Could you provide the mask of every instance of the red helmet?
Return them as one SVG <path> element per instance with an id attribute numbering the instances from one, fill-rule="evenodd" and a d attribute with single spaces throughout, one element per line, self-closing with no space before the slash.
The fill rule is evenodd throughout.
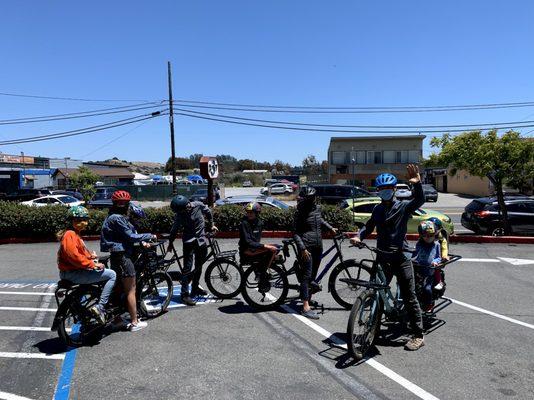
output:
<path id="1" fill-rule="evenodd" d="M 114 204 L 125 204 L 130 202 L 131 198 L 130 194 L 126 191 L 122 190 L 118 190 L 113 193 L 111 199 Z"/>

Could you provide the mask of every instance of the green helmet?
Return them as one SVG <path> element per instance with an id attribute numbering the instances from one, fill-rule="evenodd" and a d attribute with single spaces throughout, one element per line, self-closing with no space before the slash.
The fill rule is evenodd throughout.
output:
<path id="1" fill-rule="evenodd" d="M 85 207 L 81 206 L 77 205 L 79 206 L 74 206 L 70 207 L 67 214 L 69 218 L 74 219 L 72 218 L 83 219 L 88 219 L 89 215 L 88 211 Z"/>

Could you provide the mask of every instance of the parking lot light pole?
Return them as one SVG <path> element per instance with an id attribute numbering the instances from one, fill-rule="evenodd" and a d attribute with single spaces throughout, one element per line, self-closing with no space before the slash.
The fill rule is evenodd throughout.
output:
<path id="1" fill-rule="evenodd" d="M 171 65 L 170 61 L 168 61 L 168 76 L 169 106 L 169 121 L 170 125 L 171 145 L 171 157 L 172 179 L 172 191 L 174 197 L 177 193 L 176 177 L 175 158 L 175 145 L 174 128 L 173 107 L 172 88 Z"/>
<path id="2" fill-rule="evenodd" d="M 355 218 L 354 213 L 352 210 L 354 209 L 355 196 L 356 176 L 356 169 L 355 171 L 356 158 L 354 152 L 354 147 L 352 147 L 352 157 L 351 161 L 352 165 L 353 179 L 352 199 L 353 201 L 352 206 L 349 210 L 352 212 L 353 222 Z"/>

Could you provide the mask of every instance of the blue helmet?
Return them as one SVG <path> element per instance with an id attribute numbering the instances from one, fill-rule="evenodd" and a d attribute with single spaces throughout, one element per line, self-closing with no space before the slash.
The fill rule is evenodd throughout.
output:
<path id="1" fill-rule="evenodd" d="M 439 218 L 435 217 L 432 217 L 428 219 L 429 221 L 433 222 L 435 226 L 437 231 L 439 231 L 443 229 L 443 225 L 441 220 Z"/>
<path id="2" fill-rule="evenodd" d="M 142 219 L 146 217 L 146 214 L 142 207 L 134 204 L 132 203 L 131 202 L 129 206 L 131 214 L 136 218 L 138 219 Z"/>
<path id="3" fill-rule="evenodd" d="M 397 183 L 397 178 L 393 175 L 389 173 L 384 173 L 379 175 L 378 175 L 375 181 L 375 185 L 378 189 L 379 188 L 386 186 L 395 186 Z"/>

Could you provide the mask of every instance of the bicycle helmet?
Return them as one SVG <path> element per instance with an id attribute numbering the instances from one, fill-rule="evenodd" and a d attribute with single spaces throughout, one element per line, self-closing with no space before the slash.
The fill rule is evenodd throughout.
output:
<path id="1" fill-rule="evenodd" d="M 88 219 L 89 215 L 88 211 L 85 207 L 81 206 L 73 206 L 71 207 L 70 207 L 67 213 L 69 219 Z"/>
<path id="2" fill-rule="evenodd" d="M 189 201 L 185 196 L 179 195 L 174 197 L 171 201 L 170 206 L 172 210 L 176 213 L 185 210 L 186 205 L 190 202 Z"/>
<path id="3" fill-rule="evenodd" d="M 312 186 L 303 186 L 299 193 L 299 197 L 303 198 L 303 199 L 315 197 L 316 195 L 316 189 Z"/>
<path id="4" fill-rule="evenodd" d="M 439 231 L 443 229 L 443 225 L 442 221 L 438 218 L 436 217 L 432 217 L 427 220 L 430 221 L 435 225 L 436 231 Z"/>
<path id="5" fill-rule="evenodd" d="M 427 220 L 420 223 L 418 227 L 418 231 L 420 235 L 435 235 L 436 231 L 434 224 L 432 221 Z"/>
<path id="6" fill-rule="evenodd" d="M 393 175 L 389 173 L 383 173 L 379 175 L 378 175 L 376 179 L 375 180 L 375 185 L 378 189 L 385 186 L 395 186 L 397 183 L 397 178 Z"/>
<path id="7" fill-rule="evenodd" d="M 146 217 L 146 213 L 145 212 L 141 206 L 130 203 L 129 210 L 130 208 L 130 212 L 135 218 L 139 219 L 142 219 Z"/>
<path id="8" fill-rule="evenodd" d="M 119 190 L 117 191 L 116 191 L 112 194 L 111 199 L 114 205 L 124 205 L 130 202 L 131 200 L 131 196 L 129 192 L 123 190 Z"/>
<path id="9" fill-rule="evenodd" d="M 245 207 L 245 211 L 251 211 L 257 213 L 255 214 L 259 214 L 261 211 L 261 206 L 259 203 L 255 202 L 250 202 L 252 203 L 248 203 Z"/>

